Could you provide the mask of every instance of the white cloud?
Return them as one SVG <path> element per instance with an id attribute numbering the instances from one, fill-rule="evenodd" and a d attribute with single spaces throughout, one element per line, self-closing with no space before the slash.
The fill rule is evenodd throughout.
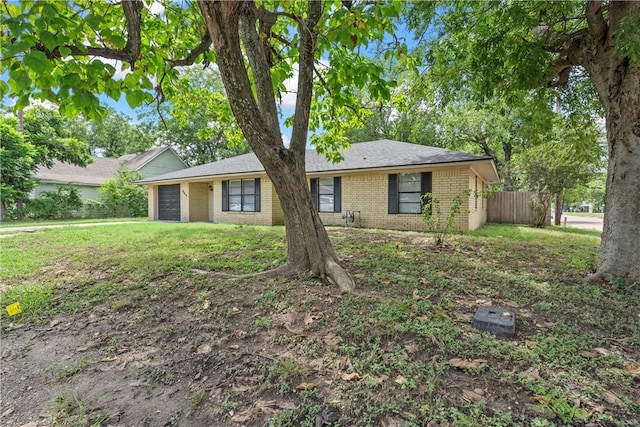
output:
<path id="1" fill-rule="evenodd" d="M 282 96 L 280 103 L 281 108 L 285 109 L 295 107 L 297 96 L 298 74 L 298 69 L 296 65 L 293 70 L 293 75 L 288 79 L 284 80 L 285 91 Z"/>
<path id="2" fill-rule="evenodd" d="M 163 4 L 157 1 L 155 1 L 148 6 L 147 7 L 148 9 L 151 14 L 158 16 L 162 15 L 164 12 L 165 8 Z"/>
<path id="3" fill-rule="evenodd" d="M 290 137 L 288 135 L 282 134 L 281 133 L 282 140 L 285 147 L 288 148 L 290 147 Z"/>
<path id="4" fill-rule="evenodd" d="M 282 96 L 282 99 L 279 106 L 283 109 L 291 108 L 295 107 L 297 97 L 298 77 L 299 74 L 297 64 L 293 68 L 293 72 L 292 76 L 284 81 L 285 91 Z M 324 68 L 329 66 L 329 62 L 325 59 L 321 59 L 316 65 L 316 68 Z"/>

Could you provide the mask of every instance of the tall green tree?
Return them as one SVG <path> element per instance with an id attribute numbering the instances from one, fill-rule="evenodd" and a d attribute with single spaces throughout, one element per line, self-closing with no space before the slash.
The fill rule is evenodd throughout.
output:
<path id="1" fill-rule="evenodd" d="M 69 120 L 61 116 L 57 111 L 41 106 L 35 106 L 24 110 L 24 137 L 35 147 L 37 154 L 36 165 L 50 168 L 55 160 L 80 166 L 85 166 L 92 162 L 87 142 L 74 137 L 69 126 Z"/>
<path id="2" fill-rule="evenodd" d="M 154 134 L 144 125 L 131 123 L 131 118 L 118 112 L 110 107 L 106 116 L 100 120 L 95 120 L 87 122 L 88 131 L 87 136 L 92 154 L 107 157 L 117 158 L 125 154 L 134 154 L 141 153 L 152 148 L 154 141 Z"/>
<path id="3" fill-rule="evenodd" d="M 0 89 L 17 97 L 16 108 L 22 108 L 33 96 L 49 99 L 59 104 L 61 112 L 72 114 L 81 111 L 91 118 L 105 115 L 96 94 L 103 93 L 116 99 L 123 93 L 132 108 L 154 99 L 171 98 L 175 90 L 171 83 L 179 77 L 178 66 L 216 62 L 236 121 L 274 186 L 284 211 L 288 248 L 287 262 L 276 272 L 286 274 L 308 271 L 337 284 L 342 291 L 350 291 L 354 284 L 350 274 L 341 266 L 323 225 L 312 203 L 305 176 L 305 152 L 309 130 L 325 129 L 324 135 L 313 135 L 309 138 L 317 150 L 335 161 L 341 157 L 339 149 L 347 145 L 341 129 L 354 115 L 349 105 L 357 101 L 352 89 L 367 90 L 373 99 L 390 97 L 390 83 L 381 77 L 383 69 L 363 55 L 368 47 L 384 41 L 386 35 L 395 31 L 395 23 L 405 2 L 299 1 L 200 1 L 184 4 L 163 1 L 164 9 L 161 14 L 152 14 L 141 0 L 114 2 L 81 1 L 5 4 L 3 20 L 9 30 L 2 39 L 3 71 L 9 72 L 9 84 L 0 83 Z M 284 82 L 296 72 L 298 80 L 294 115 L 287 120 L 293 128 L 289 147 L 283 144 L 279 120 L 279 94 L 285 89 Z M 128 74 L 121 81 L 116 78 L 116 68 L 104 59 L 123 61 Z M 398 49 L 389 49 L 389 54 L 396 54 Z"/>
<path id="4" fill-rule="evenodd" d="M 24 136 L 17 131 L 17 121 L 13 119 L 0 118 L 0 219 L 4 221 L 8 217 L 7 209 L 9 205 L 18 201 L 26 199 L 36 183 L 31 178 L 36 167 L 38 154 L 36 149 L 30 142 L 25 140 Z"/>
<path id="5" fill-rule="evenodd" d="M 464 96 L 481 101 L 496 95 L 507 98 L 513 90 L 549 87 L 578 87 L 577 81 L 585 76 L 596 92 L 604 111 L 609 155 L 604 227 L 595 277 L 609 279 L 620 277 L 640 281 L 640 133 L 638 127 L 640 115 L 640 2 L 633 1 L 511 2 L 490 2 L 461 1 L 425 4 L 417 3 L 413 6 L 412 25 L 434 37 L 426 49 L 432 76 L 441 84 L 443 99 Z"/>
<path id="6" fill-rule="evenodd" d="M 156 136 L 161 144 L 170 146 L 191 166 L 203 164 L 246 153 L 251 151 L 234 120 L 219 72 L 211 67 L 205 68 L 194 66 L 183 69 L 180 74 L 180 78 L 176 83 L 176 89 L 170 100 L 159 107 L 144 113 L 143 117 L 152 119 L 148 126 L 156 129 Z"/>

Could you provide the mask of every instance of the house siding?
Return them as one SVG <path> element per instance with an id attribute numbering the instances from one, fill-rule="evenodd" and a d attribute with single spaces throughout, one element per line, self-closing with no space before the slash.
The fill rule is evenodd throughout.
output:
<path id="1" fill-rule="evenodd" d="M 185 168 L 185 164 L 176 156 L 172 150 L 167 150 L 156 157 L 137 170 L 143 175 L 143 179 L 161 174 L 167 173 L 183 169 Z"/>
<path id="2" fill-rule="evenodd" d="M 258 212 L 235 212 L 222 210 L 222 179 L 212 181 L 213 190 L 213 222 L 220 223 L 243 224 L 270 225 L 276 224 L 273 219 L 274 201 L 275 192 L 273 190 L 273 185 L 266 175 L 256 175 L 252 176 L 243 176 L 242 179 L 260 178 L 261 186 L 260 199 L 261 197 L 261 210 Z M 278 197 L 275 197 L 276 202 Z"/>
<path id="3" fill-rule="evenodd" d="M 209 191 L 207 183 L 189 183 L 189 221 L 193 222 L 200 221 L 209 221 L 209 199 L 208 195 Z"/>
<path id="4" fill-rule="evenodd" d="M 478 197 L 478 208 L 475 207 L 475 187 L 476 173 L 468 166 L 438 166 L 356 172 L 342 172 L 334 174 L 309 174 L 307 179 L 323 176 L 341 176 L 342 212 L 331 213 L 321 212 L 320 217 L 325 225 L 345 226 L 345 220 L 343 216 L 347 210 L 361 212 L 354 225 L 369 228 L 426 231 L 427 227 L 420 214 L 388 214 L 388 184 L 389 174 L 432 172 L 432 193 L 440 200 L 442 220 L 446 221 L 454 198 L 465 190 L 469 190 L 469 197 L 464 197 L 455 226 L 458 231 L 466 231 L 478 228 L 486 221 L 486 201 L 482 197 Z M 210 221 L 218 223 L 269 225 L 280 225 L 284 223 L 284 214 L 273 185 L 266 175 L 249 175 L 241 178 L 261 178 L 261 212 L 231 212 L 222 210 L 222 178 L 204 182 L 182 182 L 181 187 L 181 220 L 185 222 L 192 221 Z M 150 220 L 157 219 L 157 185 L 149 185 L 150 204 L 149 215 Z M 478 175 L 479 193 L 485 189 L 485 184 Z"/>
<path id="5" fill-rule="evenodd" d="M 423 218 L 418 214 L 389 214 L 387 209 L 388 203 L 388 175 L 399 171 L 377 171 L 357 173 L 341 173 L 342 181 L 342 213 L 319 213 L 324 225 L 345 225 L 345 219 L 341 217 L 347 210 L 360 212 L 360 223 L 353 224 L 368 228 L 373 228 L 407 230 L 426 231 L 427 227 Z M 469 188 L 473 193 L 470 178 L 472 173 L 469 167 L 455 167 L 446 167 L 403 169 L 402 173 L 432 172 L 432 191 L 435 197 L 441 202 L 442 220 L 446 222 L 454 197 Z M 463 198 L 463 203 L 455 226 L 458 231 L 466 231 L 480 227 L 486 219 L 486 206 L 484 211 L 470 212 L 470 201 L 476 201 L 472 196 Z M 309 178 L 316 177 L 310 174 Z"/>
<path id="6" fill-rule="evenodd" d="M 96 199 L 100 198 L 100 194 L 98 190 L 99 186 L 93 186 L 76 184 L 72 184 L 74 188 L 78 190 L 80 197 L 83 201 L 90 199 Z M 40 198 L 43 192 L 57 192 L 58 186 L 69 185 L 62 183 L 58 184 L 50 183 L 40 183 L 33 189 L 31 194 L 31 198 Z"/>

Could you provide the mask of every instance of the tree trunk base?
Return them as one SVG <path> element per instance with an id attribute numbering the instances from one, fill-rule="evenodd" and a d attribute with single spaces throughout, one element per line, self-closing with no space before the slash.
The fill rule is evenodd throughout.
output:
<path id="1" fill-rule="evenodd" d="M 295 277 L 306 270 L 311 276 L 317 277 L 333 285 L 338 286 L 341 294 L 349 294 L 353 292 L 355 288 L 355 283 L 348 271 L 334 261 L 329 260 L 325 264 L 325 274 L 317 274 L 308 268 L 304 268 L 296 264 L 288 262 L 275 268 L 259 272 L 239 275 L 225 272 L 212 272 L 200 270 L 192 270 L 201 275 L 208 275 L 240 280 L 260 278 Z"/>

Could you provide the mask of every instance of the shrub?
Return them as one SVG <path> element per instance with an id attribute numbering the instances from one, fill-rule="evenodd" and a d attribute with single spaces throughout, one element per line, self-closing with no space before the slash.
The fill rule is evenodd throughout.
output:
<path id="1" fill-rule="evenodd" d="M 103 206 L 106 212 L 109 216 L 120 217 L 124 216 L 141 217 L 146 216 L 148 211 L 147 198 L 147 193 L 145 189 L 132 183 L 142 178 L 142 174 L 124 167 L 118 171 L 118 177 L 106 181 L 99 189 Z"/>
<path id="2" fill-rule="evenodd" d="M 68 183 L 67 185 L 57 186 L 56 191 L 48 191 L 41 193 L 40 197 L 35 199 L 31 199 L 26 202 L 24 209 L 24 213 L 26 217 L 36 219 L 66 219 L 74 217 L 82 207 L 83 205 L 78 189 Z"/>
<path id="3" fill-rule="evenodd" d="M 459 216 L 464 197 L 468 197 L 471 191 L 467 189 L 462 191 L 453 198 L 449 214 L 444 221 L 440 201 L 431 193 L 427 193 L 421 196 L 422 204 L 421 216 L 426 222 L 428 230 L 434 234 L 434 243 L 439 246 L 443 244 L 446 237 L 453 233 L 458 216 Z"/>

